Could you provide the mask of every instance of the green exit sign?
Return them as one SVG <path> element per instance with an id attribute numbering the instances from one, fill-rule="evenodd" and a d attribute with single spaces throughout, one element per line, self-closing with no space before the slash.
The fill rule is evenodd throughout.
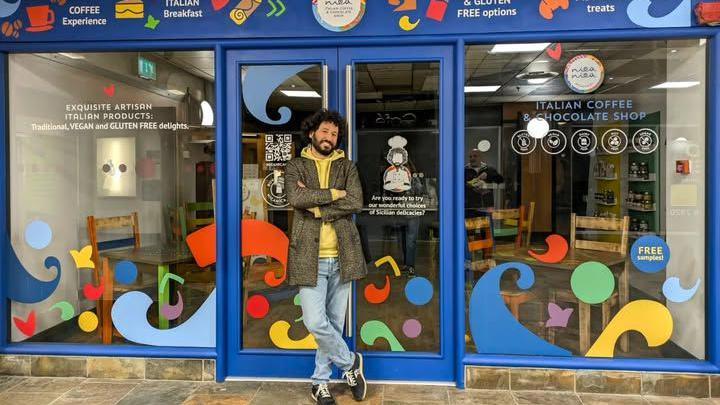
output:
<path id="1" fill-rule="evenodd" d="M 139 77 L 150 80 L 156 80 L 157 75 L 156 68 L 156 63 L 142 57 L 138 57 L 138 71 Z"/>

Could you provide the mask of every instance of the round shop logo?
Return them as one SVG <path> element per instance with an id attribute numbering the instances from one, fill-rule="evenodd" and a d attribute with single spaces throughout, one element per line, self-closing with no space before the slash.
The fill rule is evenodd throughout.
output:
<path id="1" fill-rule="evenodd" d="M 313 13 L 318 23 L 326 29 L 331 31 L 338 32 L 348 31 L 358 25 L 364 16 L 366 7 L 366 0 L 312 0 L 312 5 Z"/>
<path id="2" fill-rule="evenodd" d="M 570 60 L 565 67 L 564 76 L 567 86 L 574 92 L 584 94 L 590 93 L 598 89 L 603 83 L 605 74 L 603 64 L 594 56 L 586 54 L 582 54 L 575 57 Z"/>
<path id="3" fill-rule="evenodd" d="M 285 188 L 285 183 L 284 172 L 280 170 L 273 170 L 270 174 L 265 177 L 262 184 L 262 196 L 264 201 L 270 206 L 276 208 L 283 208 L 288 206 L 289 204 Z"/>

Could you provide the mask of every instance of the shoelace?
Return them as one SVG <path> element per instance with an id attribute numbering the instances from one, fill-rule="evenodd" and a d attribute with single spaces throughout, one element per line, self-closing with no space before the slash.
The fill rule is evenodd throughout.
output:
<path id="1" fill-rule="evenodd" d="M 331 395 L 327 385 L 325 384 L 320 384 L 318 388 L 318 396 L 324 398 L 331 398 Z"/>
<path id="2" fill-rule="evenodd" d="M 353 387 L 357 385 L 357 381 L 355 371 L 353 370 L 349 370 L 349 371 L 344 372 L 346 380 L 348 383 L 348 385 L 353 386 Z"/>

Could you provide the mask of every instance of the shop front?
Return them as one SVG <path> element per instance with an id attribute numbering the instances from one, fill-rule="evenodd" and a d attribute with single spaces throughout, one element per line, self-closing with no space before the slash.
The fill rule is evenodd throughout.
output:
<path id="1" fill-rule="evenodd" d="M 308 145 L 301 121 L 321 108 L 339 111 L 350 123 L 341 149 L 357 166 L 363 189 L 363 209 L 354 217 L 369 275 L 353 284 L 343 333 L 350 348 L 364 353 L 368 380 L 445 383 L 478 388 L 506 388 L 516 369 L 563 369 L 574 385 L 585 384 L 583 369 L 609 372 L 600 385 L 619 385 L 649 372 L 691 374 L 710 395 L 709 374 L 719 373 L 717 315 L 718 165 L 712 157 L 717 150 L 718 30 L 704 26 L 713 4 L 695 1 L 447 1 L 443 0 L 333 1 L 119 1 L 106 4 L 78 4 L 56 0 L 1 5 L 5 139 L 2 197 L 3 326 L 0 330 L 3 371 L 24 359 L 32 372 L 50 374 L 65 361 L 83 362 L 85 376 L 101 376 L 120 357 L 127 376 L 148 376 L 149 363 L 185 358 L 197 379 L 308 379 L 314 364 L 315 339 L 304 326 L 297 287 L 289 285 L 285 270 L 294 223 L 284 175 L 286 164 Z"/>

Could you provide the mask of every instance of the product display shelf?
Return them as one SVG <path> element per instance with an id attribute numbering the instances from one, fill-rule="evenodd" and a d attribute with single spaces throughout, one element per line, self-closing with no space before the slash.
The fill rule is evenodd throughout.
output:
<path id="1" fill-rule="evenodd" d="M 662 233 L 659 214 L 661 210 L 660 191 L 660 183 L 657 176 L 661 171 L 659 159 L 661 149 L 657 148 L 654 152 L 646 154 L 635 151 L 633 145 L 629 145 L 627 155 L 628 161 L 624 175 L 627 180 L 627 193 L 623 202 L 627 214 L 630 218 L 630 239 L 636 239 L 643 236 Z M 628 134 L 631 134 L 642 128 L 652 128 L 656 133 L 660 134 L 659 124 L 660 120 L 660 113 L 653 113 L 643 120 L 630 122 Z"/>

